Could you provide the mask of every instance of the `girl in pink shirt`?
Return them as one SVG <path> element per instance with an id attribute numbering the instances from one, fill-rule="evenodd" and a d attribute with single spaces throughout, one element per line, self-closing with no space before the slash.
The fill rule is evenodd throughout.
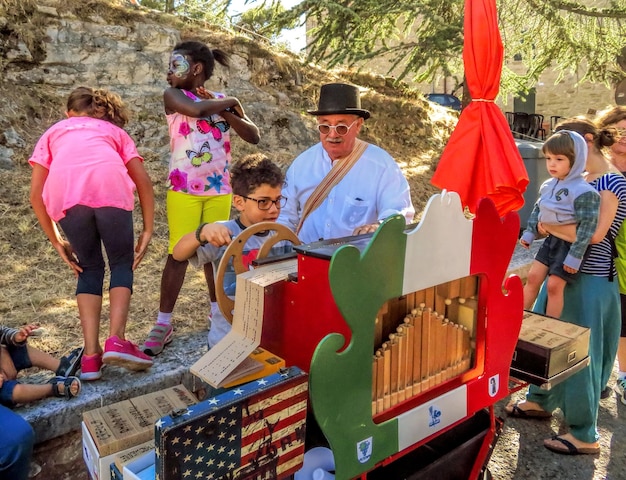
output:
<path id="1" fill-rule="evenodd" d="M 102 363 L 119 365 L 132 370 L 143 370 L 152 366 L 152 360 L 124 337 L 133 283 L 133 272 L 144 256 L 153 232 L 154 214 L 154 197 L 152 184 L 132 139 L 122 128 L 128 122 L 128 113 L 120 97 L 105 90 L 79 87 L 70 94 L 67 103 L 67 118 L 50 127 L 38 141 L 29 162 L 33 166 L 30 198 L 32 206 L 42 228 L 54 247 L 78 278 L 76 294 L 84 341 L 84 354 L 81 361 L 81 380 L 95 380 L 101 378 Z M 110 333 L 103 350 L 98 340 L 105 268 L 101 245 L 105 247 L 110 271 Z M 135 187 L 138 193 L 143 219 L 143 229 L 135 246 L 132 214 Z M 60 235 L 58 222 L 67 240 Z"/>

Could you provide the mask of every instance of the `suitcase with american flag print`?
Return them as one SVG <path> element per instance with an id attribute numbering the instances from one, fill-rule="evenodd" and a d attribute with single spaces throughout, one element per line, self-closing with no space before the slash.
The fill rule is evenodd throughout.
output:
<path id="1" fill-rule="evenodd" d="M 277 373 L 237 387 L 160 419 L 155 425 L 156 455 L 156 480 L 217 479 L 240 480 L 278 480 L 287 478 L 301 468 L 303 462 L 308 392 L 308 375 L 296 367 L 283 368 Z"/>

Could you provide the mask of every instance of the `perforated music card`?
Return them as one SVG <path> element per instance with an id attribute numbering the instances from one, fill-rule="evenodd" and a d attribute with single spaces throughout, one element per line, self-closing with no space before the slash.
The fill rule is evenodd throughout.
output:
<path id="1" fill-rule="evenodd" d="M 232 330 L 192 366 L 190 371 L 212 386 L 217 388 L 238 378 L 255 371 L 255 362 L 258 363 L 258 369 L 264 368 L 260 362 L 248 361 L 250 355 L 260 344 L 263 322 L 265 288 L 273 284 L 286 280 L 290 274 L 297 272 L 297 259 L 282 262 L 272 263 L 241 274 L 237 276 L 237 286 Z"/>

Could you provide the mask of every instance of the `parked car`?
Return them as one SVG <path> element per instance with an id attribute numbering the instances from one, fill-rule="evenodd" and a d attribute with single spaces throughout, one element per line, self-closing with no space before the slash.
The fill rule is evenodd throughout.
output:
<path id="1" fill-rule="evenodd" d="M 430 93 L 425 95 L 426 99 L 432 102 L 439 104 L 443 106 L 457 111 L 461 111 L 462 107 L 462 103 L 460 99 L 452 94 L 440 93 Z"/>

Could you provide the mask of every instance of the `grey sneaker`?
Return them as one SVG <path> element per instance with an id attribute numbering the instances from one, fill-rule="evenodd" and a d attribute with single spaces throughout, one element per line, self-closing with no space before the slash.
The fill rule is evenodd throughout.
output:
<path id="1" fill-rule="evenodd" d="M 619 398 L 622 404 L 626 405 L 626 379 L 619 379 L 616 383 L 615 387 L 615 391 L 619 394 Z"/>

